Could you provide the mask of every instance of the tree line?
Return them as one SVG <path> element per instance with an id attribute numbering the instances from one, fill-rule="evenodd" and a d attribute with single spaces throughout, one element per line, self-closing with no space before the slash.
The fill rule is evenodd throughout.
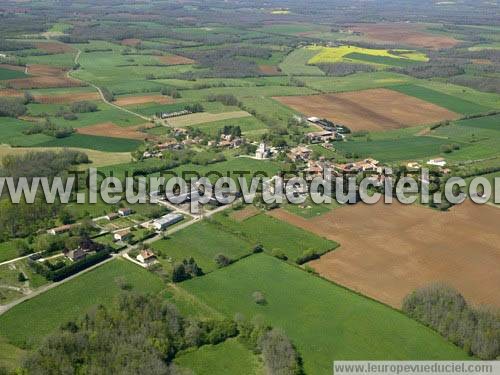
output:
<path id="1" fill-rule="evenodd" d="M 469 305 L 463 296 L 455 290 L 445 285 L 435 284 L 414 291 L 405 298 L 402 307 L 403 311 L 409 316 L 432 328 L 449 340 L 462 348 L 470 354 L 485 360 L 497 359 L 500 355 L 500 312 L 492 309 L 484 308 L 477 308 Z"/>
<path id="2" fill-rule="evenodd" d="M 97 306 L 78 320 L 65 323 L 59 330 L 48 337 L 40 347 L 29 353 L 21 368 L 28 373 L 90 373 L 151 374 L 180 375 L 185 371 L 172 363 L 175 358 L 182 350 L 221 343 L 230 338 L 235 337 L 256 353 L 262 354 L 266 367 L 271 375 L 294 375 L 302 373 L 300 358 L 289 339 L 283 332 L 264 325 L 247 322 L 241 316 L 234 320 L 198 319 L 181 315 L 174 305 L 162 298 L 135 294 L 126 283 L 120 282 L 120 287 L 125 290 L 110 307 Z"/>

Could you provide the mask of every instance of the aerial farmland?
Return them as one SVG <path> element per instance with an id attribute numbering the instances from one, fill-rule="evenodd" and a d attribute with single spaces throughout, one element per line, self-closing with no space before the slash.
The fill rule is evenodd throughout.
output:
<path id="1" fill-rule="evenodd" d="M 5 0 L 0 8 L 0 374 L 178 374 L 319 375 L 343 372 L 337 369 L 338 361 L 494 361 L 500 359 L 500 45 L 499 10 L 496 2 L 431 2 L 299 1 L 189 1 L 167 0 L 119 3 L 108 0 L 53 2 Z"/>

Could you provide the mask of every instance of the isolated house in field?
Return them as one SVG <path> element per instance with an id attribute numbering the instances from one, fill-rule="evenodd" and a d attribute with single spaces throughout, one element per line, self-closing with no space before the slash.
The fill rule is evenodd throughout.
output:
<path id="1" fill-rule="evenodd" d="M 122 230 L 114 233 L 114 240 L 117 241 L 125 241 L 131 238 L 132 238 L 132 234 L 130 230 L 126 229 L 127 230 Z"/>
<path id="2" fill-rule="evenodd" d="M 51 235 L 56 235 L 65 233 L 70 231 L 72 227 L 72 225 L 67 224 L 69 225 L 64 225 L 59 227 L 53 228 L 48 230 L 47 233 Z"/>
<path id="3" fill-rule="evenodd" d="M 432 159 L 427 162 L 427 165 L 438 166 L 438 167 L 442 167 L 446 166 L 447 163 L 444 158 L 435 158 L 437 159 Z"/>
<path id="4" fill-rule="evenodd" d="M 176 214 L 172 213 L 163 216 L 158 219 L 154 220 L 152 225 L 157 231 L 161 231 L 165 230 L 168 226 L 172 225 L 182 220 L 183 220 L 183 216 L 180 214 Z"/>
<path id="5" fill-rule="evenodd" d="M 64 252 L 64 255 L 72 261 L 75 262 L 84 259 L 86 255 L 86 253 L 82 248 L 78 248 L 73 250 L 68 250 Z"/>
<path id="6" fill-rule="evenodd" d="M 153 252 L 149 250 L 141 250 L 141 252 L 137 255 L 136 259 L 141 263 L 145 265 L 149 265 L 155 262 L 157 258 Z"/>
<path id="7" fill-rule="evenodd" d="M 118 214 L 123 217 L 130 216 L 133 212 L 133 210 L 129 208 L 122 208 L 118 210 Z"/>

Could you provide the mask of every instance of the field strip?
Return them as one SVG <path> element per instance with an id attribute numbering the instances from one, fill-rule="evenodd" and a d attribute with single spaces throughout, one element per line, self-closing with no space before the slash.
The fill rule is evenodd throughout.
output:
<path id="1" fill-rule="evenodd" d="M 115 259 L 117 256 L 112 256 L 97 264 L 83 270 L 78 273 L 68 277 L 58 282 L 54 282 L 54 283 L 43 286 L 34 291 L 28 295 L 12 302 L 8 304 L 0 306 L 0 315 L 2 315 L 14 307 L 45 292 L 72 280 L 77 277 L 94 269 Z"/>
<path id="2" fill-rule="evenodd" d="M 205 112 L 189 114 L 190 115 L 181 116 L 169 119 L 167 121 L 170 126 L 179 127 L 184 127 L 198 125 L 200 124 L 218 121 L 232 119 L 247 117 L 251 116 L 248 112 L 244 111 L 235 111 L 231 112 L 219 113 L 216 114 Z"/>
<path id="3" fill-rule="evenodd" d="M 102 101 L 110 106 L 140 118 L 146 121 L 150 121 L 151 119 L 150 118 L 125 108 L 121 107 L 106 100 L 102 91 L 98 86 L 90 82 L 85 81 L 80 79 L 77 79 L 80 81 L 86 83 L 91 86 L 95 88 L 98 92 L 100 96 Z M 75 65 L 78 64 L 78 60 L 81 54 L 81 50 L 79 48 L 78 51 L 75 57 L 74 61 Z M 70 78 L 76 79 L 70 75 L 71 70 L 67 72 L 67 77 Z"/>

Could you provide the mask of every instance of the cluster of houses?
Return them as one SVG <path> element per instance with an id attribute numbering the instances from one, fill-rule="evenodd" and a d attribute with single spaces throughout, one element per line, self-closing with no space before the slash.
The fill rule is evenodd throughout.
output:
<path id="1" fill-rule="evenodd" d="M 212 147 L 231 148 L 238 148 L 244 144 L 246 143 L 246 141 L 243 137 L 235 136 L 231 134 L 222 134 L 220 135 L 220 139 L 219 141 L 213 140 L 215 141 L 210 141 L 208 142 L 208 146 Z"/>

